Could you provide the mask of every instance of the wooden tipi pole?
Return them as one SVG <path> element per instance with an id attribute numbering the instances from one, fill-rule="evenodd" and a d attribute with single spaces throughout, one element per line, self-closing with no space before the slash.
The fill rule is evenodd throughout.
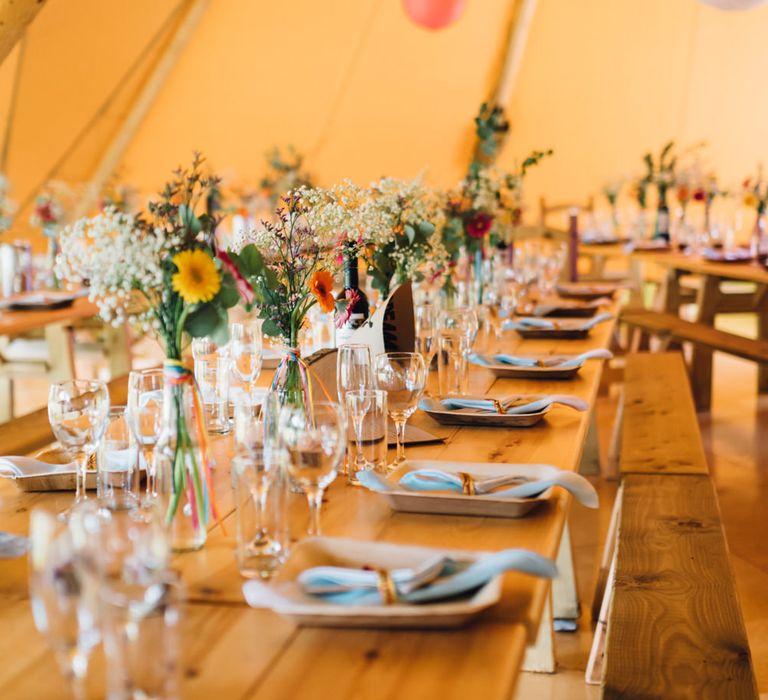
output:
<path id="1" fill-rule="evenodd" d="M 34 18 L 44 5 L 47 0 L 0 0 L 0 65 L 2 63 L 22 36 L 26 27 Z"/>

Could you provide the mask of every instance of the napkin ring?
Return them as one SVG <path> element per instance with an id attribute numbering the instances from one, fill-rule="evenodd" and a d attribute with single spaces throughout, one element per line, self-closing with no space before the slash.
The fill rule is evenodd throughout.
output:
<path id="1" fill-rule="evenodd" d="M 462 483 L 462 491 L 464 495 L 476 495 L 476 491 L 475 484 L 473 477 L 469 473 L 463 472 L 459 472 L 458 475 L 461 479 Z"/>
<path id="2" fill-rule="evenodd" d="M 398 594 L 395 584 L 389 571 L 385 569 L 377 569 L 378 580 L 377 587 L 383 602 L 386 605 L 392 605 L 398 601 Z"/>

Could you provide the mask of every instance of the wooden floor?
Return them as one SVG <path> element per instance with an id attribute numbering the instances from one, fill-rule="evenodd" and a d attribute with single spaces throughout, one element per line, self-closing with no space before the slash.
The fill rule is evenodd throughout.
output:
<path id="1" fill-rule="evenodd" d="M 716 484 L 738 589 L 746 623 L 759 689 L 768 698 L 768 550 L 765 524 L 768 498 L 768 396 L 756 398 L 756 368 L 752 363 L 716 354 L 713 408 L 711 414 L 700 414 L 702 431 L 710 465 Z M 578 633 L 558 633 L 556 642 L 560 669 L 556 675 L 523 674 L 516 693 L 519 700 L 589 698 L 599 698 L 599 688 L 586 686 L 583 679 L 591 638 L 591 628 L 588 617 L 597 563 L 607 527 L 616 484 L 594 480 L 602 499 L 600 510 L 593 511 L 575 506 L 571 518 L 571 529 L 583 613 Z M 19 412 L 25 412 L 44 405 L 47 388 L 44 382 L 30 380 L 20 387 L 17 395 Z M 598 411 L 602 445 L 606 450 L 615 409 L 615 399 L 600 399 Z M 148 342 L 138 360 L 142 365 L 154 361 L 148 354 L 158 357 Z M 91 376 L 94 372 L 92 361 L 88 361 L 89 372 L 80 367 L 82 376 Z"/>

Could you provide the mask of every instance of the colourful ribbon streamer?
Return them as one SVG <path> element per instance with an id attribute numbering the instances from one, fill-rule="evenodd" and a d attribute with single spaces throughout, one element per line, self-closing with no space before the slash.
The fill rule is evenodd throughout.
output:
<path id="1" fill-rule="evenodd" d="M 209 457 L 209 445 L 207 432 L 205 426 L 205 415 L 199 387 L 195 380 L 193 371 L 188 368 L 179 360 L 167 359 L 164 364 L 164 378 L 173 386 L 181 386 L 190 385 L 192 389 L 193 405 L 193 418 L 196 435 L 201 448 L 203 467 L 203 474 L 207 488 L 203 492 L 203 513 L 198 515 L 195 479 L 198 475 L 191 473 L 188 481 L 189 497 L 193 526 L 197 527 L 201 514 L 203 524 L 207 525 L 209 521 L 209 510 L 215 520 L 220 522 L 213 486 L 212 475 Z"/>

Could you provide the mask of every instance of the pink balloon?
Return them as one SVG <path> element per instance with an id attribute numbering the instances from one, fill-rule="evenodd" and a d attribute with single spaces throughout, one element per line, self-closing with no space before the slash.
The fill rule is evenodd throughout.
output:
<path id="1" fill-rule="evenodd" d="M 464 11 L 466 0 L 403 0 L 403 5 L 405 12 L 412 21 L 418 25 L 430 29 L 440 29 L 448 26 L 458 20 Z"/>

